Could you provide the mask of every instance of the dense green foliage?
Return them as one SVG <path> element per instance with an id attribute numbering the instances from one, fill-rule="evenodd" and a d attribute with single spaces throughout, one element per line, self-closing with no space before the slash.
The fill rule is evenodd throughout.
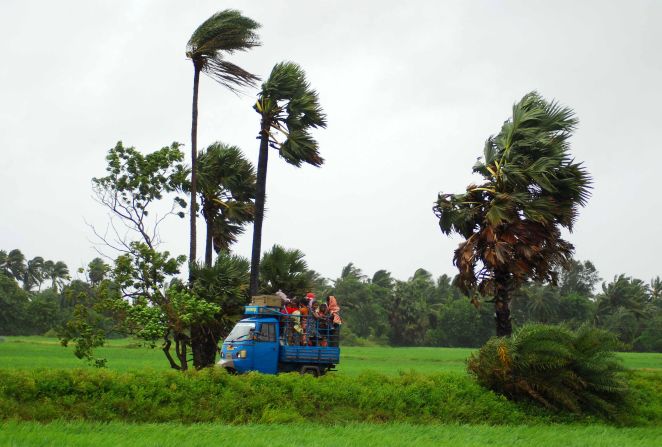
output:
<path id="1" fill-rule="evenodd" d="M 659 427 L 618 428 L 601 425 L 520 425 L 500 426 L 478 425 L 415 425 L 399 423 L 325 425 L 300 422 L 292 424 L 254 424 L 238 425 L 202 424 L 185 425 L 179 424 L 130 424 L 118 422 L 100 423 L 81 421 L 60 421 L 48 424 L 8 421 L 0 424 L 0 444 L 9 445 L 52 447 L 80 447 L 92 445 L 99 447 L 124 445 L 129 438 L 132 447 L 166 447 L 224 445 L 224 440 L 231 440 L 231 445 L 239 447 L 283 447 L 313 445 L 320 447 L 399 447 L 403 446 L 420 447 L 480 447 L 489 446 L 528 447 L 532 445 L 542 447 L 651 447 L 659 437 Z"/>
<path id="2" fill-rule="evenodd" d="M 584 167 L 571 156 L 569 140 L 577 124 L 573 110 L 545 100 L 537 92 L 531 92 L 513 106 L 512 115 L 503 125 L 498 135 L 489 137 L 483 150 L 483 158 L 474 165 L 473 172 L 482 176 L 483 182 L 478 185 L 471 183 L 462 194 L 439 194 L 434 210 L 443 234 L 457 233 L 464 238 L 454 253 L 454 262 L 459 272 L 455 282 L 466 294 L 490 297 L 495 307 L 497 336 L 509 335 L 512 331 L 509 307 L 511 292 L 529 280 L 555 283 L 558 269 L 568 265 L 574 250 L 572 245 L 561 237 L 561 228 L 572 230 L 579 208 L 588 202 L 591 179 Z"/>
<path id="3" fill-rule="evenodd" d="M 525 325 L 508 338 L 498 337 L 490 339 L 478 352 L 469 358 L 468 369 L 482 385 L 515 400 L 527 399 L 535 401 L 549 408 L 559 408 L 578 413 L 586 411 L 613 417 L 624 408 L 627 388 L 622 372 L 624 368 L 614 352 L 620 345 L 614 334 L 584 325 L 574 332 L 562 326 L 538 325 Z"/>
<path id="4" fill-rule="evenodd" d="M 236 423 L 308 421 L 322 423 L 369 421 L 377 422 L 398 421 L 417 423 L 475 423 L 502 424 L 581 421 L 585 418 L 567 413 L 558 413 L 510 401 L 482 388 L 467 376 L 453 373 L 423 374 L 412 372 L 389 376 L 374 372 L 363 372 L 356 376 L 332 374 L 318 378 L 291 373 L 274 376 L 253 373 L 241 376 L 229 375 L 221 369 L 212 368 L 183 374 L 172 371 L 143 371 L 120 373 L 102 369 L 42 370 L 18 370 L 0 369 L 0 418 L 46 421 L 64 418 L 102 421 L 119 420 L 137 422 L 217 422 Z M 659 384 L 659 377 L 641 376 L 642 392 L 636 405 L 616 417 L 620 422 L 639 425 L 660 424 L 662 416 L 658 395 L 643 395 Z"/>
<path id="5" fill-rule="evenodd" d="M 422 268 L 406 281 L 397 280 L 386 270 L 379 270 L 370 278 L 350 262 L 336 280 L 328 281 L 309 268 L 302 253 L 297 250 L 275 247 L 264 255 L 262 291 L 272 293 L 280 289 L 297 296 L 311 289 L 322 297 L 332 293 L 339 298 L 343 320 L 343 345 L 381 345 L 479 347 L 493 335 L 493 312 L 485 305 L 476 309 L 445 274 L 435 279 Z M 592 293 L 601 279 L 592 263 L 573 261 L 569 270 L 559 272 L 558 287 L 545 284 L 527 284 L 514 294 L 511 305 L 514 325 L 518 327 L 530 322 L 563 323 L 575 328 L 587 322 L 617 334 L 628 350 L 662 352 L 662 299 L 656 286 L 659 277 L 647 284 L 638 279 L 620 275 L 603 285 L 597 294 Z M 62 326 L 72 315 L 76 305 L 85 304 L 90 310 L 98 300 L 99 278 L 107 279 L 110 267 L 98 259 L 92 261 L 84 273 L 89 279 L 73 281 L 59 289 L 26 292 L 18 281 L 0 273 L 0 298 L 5 310 L 0 316 L 0 333 L 4 335 L 24 335 L 41 334 Z M 193 269 L 202 282 L 194 287 L 195 293 L 221 305 L 225 327 L 235 321 L 247 299 L 246 286 L 235 282 L 233 288 L 215 284 L 233 272 L 226 261 L 221 262 L 207 271 L 199 266 Z M 114 336 L 113 325 L 106 319 L 103 326 L 107 336 Z M 233 291 L 234 295 L 219 296 L 217 291 Z"/>

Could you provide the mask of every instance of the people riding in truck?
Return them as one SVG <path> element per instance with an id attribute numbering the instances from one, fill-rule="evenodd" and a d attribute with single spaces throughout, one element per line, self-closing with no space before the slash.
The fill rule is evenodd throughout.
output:
<path id="1" fill-rule="evenodd" d="M 342 320 L 340 316 L 340 307 L 337 302 L 337 300 L 334 295 L 329 295 L 326 300 L 328 307 L 328 311 L 331 316 L 331 321 L 333 330 L 330 338 L 332 342 L 331 346 L 338 346 L 338 338 L 339 328 L 342 323 Z"/>

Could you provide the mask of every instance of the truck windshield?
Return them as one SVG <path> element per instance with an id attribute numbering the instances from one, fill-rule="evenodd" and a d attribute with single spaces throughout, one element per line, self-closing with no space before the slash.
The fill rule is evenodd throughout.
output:
<path id="1" fill-rule="evenodd" d="M 231 342 L 245 340 L 250 338 L 250 335 L 255 328 L 255 323 L 240 322 L 236 325 L 224 341 Z"/>

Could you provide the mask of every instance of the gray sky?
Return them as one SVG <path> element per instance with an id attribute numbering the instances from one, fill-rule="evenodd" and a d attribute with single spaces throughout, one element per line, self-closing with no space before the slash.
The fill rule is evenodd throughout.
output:
<path id="1" fill-rule="evenodd" d="M 106 151 L 119 140 L 148 152 L 179 140 L 189 152 L 192 64 L 185 57 L 185 45 L 194 29 L 215 11 L 236 7 L 262 24 L 263 46 L 230 60 L 265 78 L 276 61 L 291 60 L 303 66 L 328 116 L 328 129 L 316 132 L 326 164 L 321 168 L 295 168 L 274 156 L 270 157 L 263 248 L 276 243 L 303 250 L 311 267 L 334 279 L 350 260 L 369 274 L 384 267 L 403 280 L 421 266 L 436 274 L 453 273 L 452 253 L 460 239 L 442 236 L 431 208 L 438 192 L 461 192 L 471 179 L 471 168 L 489 135 L 497 132 L 515 102 L 532 89 L 575 109 L 581 123 L 572 142 L 574 156 L 585 163 L 595 180 L 593 195 L 569 239 L 576 247 L 576 258 L 593 260 L 604 279 L 621 272 L 647 280 L 662 273 L 659 255 L 662 250 L 659 180 L 662 152 L 658 128 L 662 120 L 662 2 L 656 1 L 313 1 L 15 1 L 0 2 L 0 194 L 0 249 L 20 248 L 26 255 L 65 260 L 73 271 L 95 257 L 86 221 L 103 228 L 107 212 L 91 199 L 91 177 L 104 175 Z M 239 98 L 203 77 L 200 90 L 199 146 L 203 147 L 217 140 L 239 145 L 253 161 L 257 156 L 258 115 L 252 110 L 254 90 Z M 177 254 L 188 254 L 187 220 L 174 219 L 162 228 L 164 247 Z M 251 227 L 234 249 L 249 257 L 252 232 Z"/>

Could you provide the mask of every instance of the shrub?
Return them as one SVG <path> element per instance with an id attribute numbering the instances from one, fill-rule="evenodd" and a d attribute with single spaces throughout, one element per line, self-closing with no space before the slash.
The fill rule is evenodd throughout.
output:
<path id="1" fill-rule="evenodd" d="M 509 338 L 492 338 L 476 353 L 468 359 L 468 368 L 480 384 L 513 400 L 532 400 L 552 409 L 564 409 L 576 413 L 596 413 L 612 418 L 616 417 L 620 406 L 624 404 L 627 387 L 622 372 L 624 368 L 613 351 L 620 346 L 616 336 L 606 331 L 585 325 L 574 331 L 566 327 L 537 324 L 524 325 Z"/>

